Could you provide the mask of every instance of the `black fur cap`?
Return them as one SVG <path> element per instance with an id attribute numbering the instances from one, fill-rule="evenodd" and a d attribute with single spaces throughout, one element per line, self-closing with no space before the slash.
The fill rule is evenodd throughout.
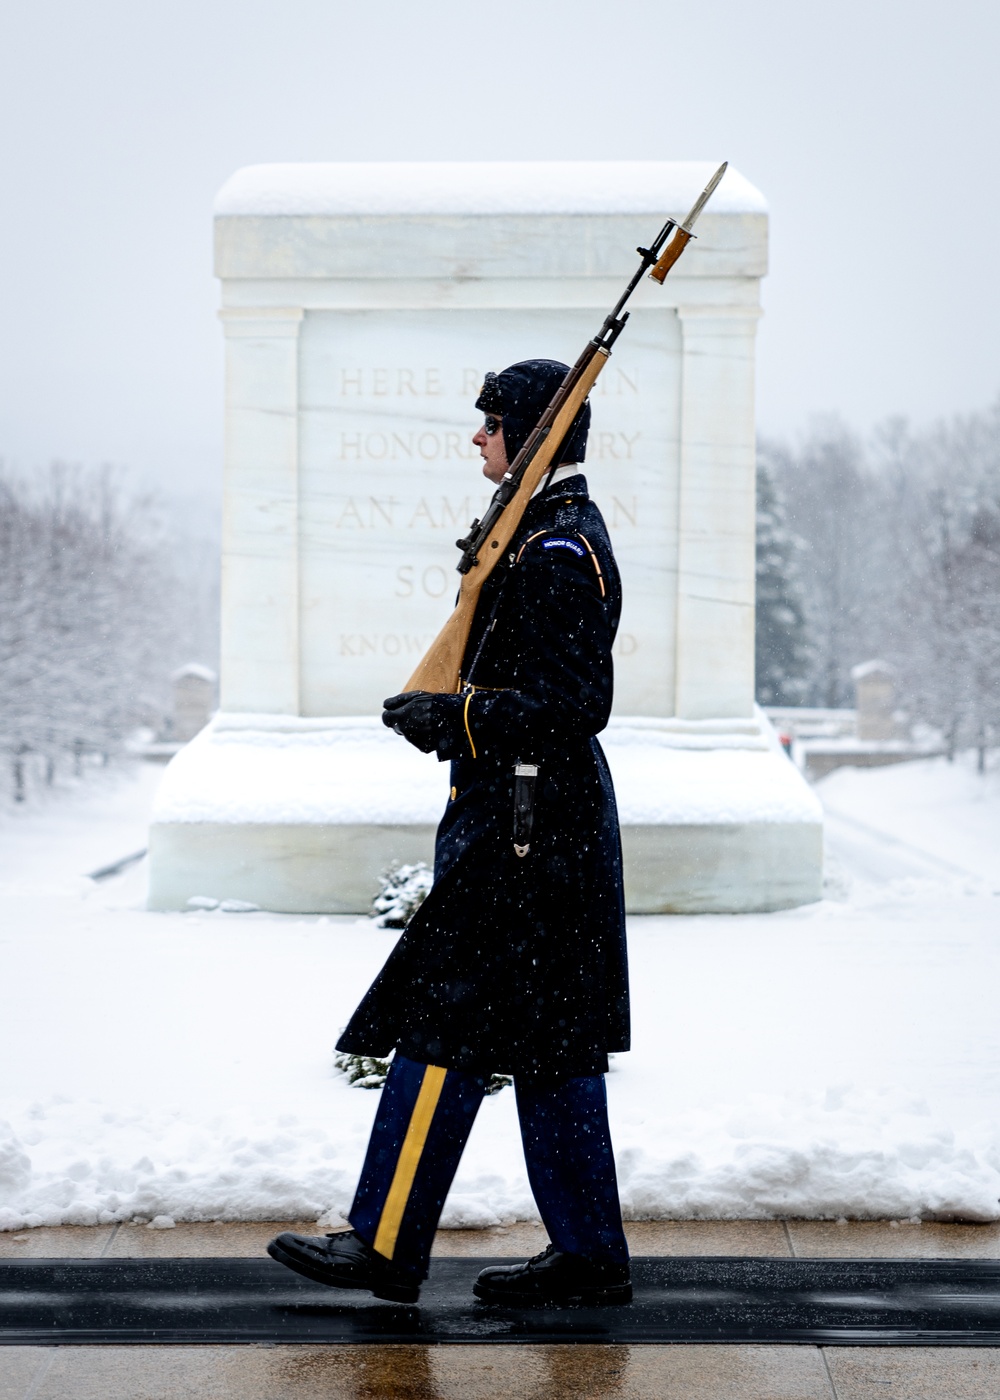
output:
<path id="1" fill-rule="evenodd" d="M 480 411 L 502 417 L 502 428 L 508 462 L 512 463 L 570 369 L 568 365 L 553 360 L 534 359 L 514 364 L 500 373 L 488 372 L 475 406 Z M 591 406 L 586 402 L 581 408 L 557 458 L 556 464 L 583 462 L 591 418 Z"/>

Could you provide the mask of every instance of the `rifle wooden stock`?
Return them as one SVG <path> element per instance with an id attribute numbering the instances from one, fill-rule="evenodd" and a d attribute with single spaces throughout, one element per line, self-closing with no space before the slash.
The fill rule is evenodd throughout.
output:
<path id="1" fill-rule="evenodd" d="M 456 693 L 460 687 L 460 669 L 482 587 L 515 534 L 530 499 L 550 467 L 588 394 L 609 357 L 608 350 L 596 347 L 594 353 L 562 405 L 547 436 L 531 461 L 516 493 L 503 512 L 479 553 L 479 563 L 461 578 L 458 600 L 453 612 L 404 687 L 406 691 L 421 690 L 433 693 Z"/>
<path id="2" fill-rule="evenodd" d="M 682 254 L 693 234 L 679 227 L 676 228 L 663 253 L 649 272 L 650 278 L 662 284 L 670 270 Z"/>

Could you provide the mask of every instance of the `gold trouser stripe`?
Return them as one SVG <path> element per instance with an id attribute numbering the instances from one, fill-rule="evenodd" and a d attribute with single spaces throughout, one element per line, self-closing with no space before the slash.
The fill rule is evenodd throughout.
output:
<path id="1" fill-rule="evenodd" d="M 399 1231 L 421 1157 L 445 1080 L 448 1069 L 427 1064 L 382 1212 L 373 1248 L 387 1259 L 393 1258 Z"/>
<path id="2" fill-rule="evenodd" d="M 466 697 L 463 712 L 464 723 L 473 759 L 477 759 L 477 754 L 469 724 L 469 707 L 474 689 L 472 687 Z"/>

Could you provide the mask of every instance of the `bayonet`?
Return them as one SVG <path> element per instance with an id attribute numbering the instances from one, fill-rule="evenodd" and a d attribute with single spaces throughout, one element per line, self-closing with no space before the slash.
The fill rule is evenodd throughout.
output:
<path id="1" fill-rule="evenodd" d="M 661 284 L 672 267 L 693 237 L 692 229 L 705 206 L 726 172 L 728 162 L 723 162 L 714 174 L 684 220 L 674 227 L 673 236 L 649 274 L 652 279 Z"/>
<path id="2" fill-rule="evenodd" d="M 726 172 L 728 162 L 723 162 L 712 177 L 695 203 L 687 217 L 680 225 L 681 229 L 690 234 L 696 221 Z"/>

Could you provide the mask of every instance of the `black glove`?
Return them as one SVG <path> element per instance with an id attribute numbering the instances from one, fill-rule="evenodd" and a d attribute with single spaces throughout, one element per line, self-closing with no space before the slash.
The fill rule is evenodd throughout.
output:
<path id="1" fill-rule="evenodd" d="M 384 701 L 383 723 L 426 754 L 438 749 L 453 733 L 460 720 L 462 696 L 412 691 L 391 696 Z"/>

